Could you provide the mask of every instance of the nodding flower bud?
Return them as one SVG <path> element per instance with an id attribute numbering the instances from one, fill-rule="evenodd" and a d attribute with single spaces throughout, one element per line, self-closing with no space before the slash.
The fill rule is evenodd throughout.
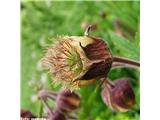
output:
<path id="1" fill-rule="evenodd" d="M 45 105 L 49 114 L 52 114 L 52 110 L 47 101 L 49 97 L 49 99 L 55 100 L 56 105 L 56 109 L 61 112 L 65 113 L 74 111 L 76 109 L 80 106 L 80 99 L 79 95 L 74 92 L 73 92 L 69 90 L 62 90 L 62 91 L 58 93 L 51 91 L 41 90 L 40 92 L 39 90 L 38 96 L 43 102 Z"/>
<path id="2" fill-rule="evenodd" d="M 36 118 L 36 116 L 32 114 L 29 110 L 21 109 L 21 118 L 29 118 L 27 119 L 32 118 Z"/>
<path id="3" fill-rule="evenodd" d="M 128 80 L 120 79 L 122 80 L 118 80 L 114 81 L 113 85 L 106 84 L 103 89 L 101 93 L 102 98 L 105 104 L 110 108 L 115 111 L 122 112 L 127 112 L 132 107 L 135 103 L 135 95 L 133 90 Z"/>
<path id="4" fill-rule="evenodd" d="M 78 89 L 80 86 L 89 84 L 102 77 L 106 76 L 110 69 L 112 64 L 112 55 L 107 44 L 101 39 L 88 36 L 87 32 L 85 36 L 67 36 L 61 37 L 57 40 L 56 40 L 55 44 L 50 47 L 47 51 L 45 56 L 43 57 L 42 62 L 43 65 L 50 70 L 51 74 L 53 74 L 55 83 L 59 83 L 63 85 L 63 87 L 73 90 L 74 89 Z"/>
<path id="5" fill-rule="evenodd" d="M 80 98 L 76 93 L 72 92 L 69 90 L 63 90 L 65 91 L 61 91 L 57 97 L 56 102 L 57 108 L 59 111 L 66 112 L 71 112 L 78 108 L 80 105 Z"/>

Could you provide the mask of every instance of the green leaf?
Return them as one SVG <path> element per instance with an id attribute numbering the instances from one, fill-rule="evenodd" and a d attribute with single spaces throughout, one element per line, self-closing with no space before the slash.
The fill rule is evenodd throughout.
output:
<path id="1" fill-rule="evenodd" d="M 128 40 L 117 35 L 112 32 L 109 32 L 109 37 L 111 40 L 114 47 L 114 49 L 113 54 L 126 57 L 137 60 L 139 60 L 139 48 L 134 45 L 133 43 Z"/>
<path id="2" fill-rule="evenodd" d="M 135 39 L 135 44 L 138 48 L 139 50 L 140 46 L 140 25 L 139 27 L 140 23 L 140 21 L 139 19 L 138 26 L 138 31 L 136 32 Z"/>

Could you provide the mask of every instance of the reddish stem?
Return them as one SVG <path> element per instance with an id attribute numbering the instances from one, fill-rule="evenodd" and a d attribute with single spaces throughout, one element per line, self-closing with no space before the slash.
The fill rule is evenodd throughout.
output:
<path id="1" fill-rule="evenodd" d="M 113 58 L 113 62 L 124 63 L 122 64 L 127 64 L 135 66 L 140 67 L 140 63 L 137 61 L 126 58 L 122 57 L 114 56 Z"/>
<path id="2" fill-rule="evenodd" d="M 123 63 L 114 62 L 112 65 L 111 69 L 121 68 L 125 68 L 123 67 L 128 68 L 136 68 L 137 70 L 137 66 L 132 65 Z"/>
<path id="3" fill-rule="evenodd" d="M 108 79 L 110 78 L 104 78 L 102 82 L 102 84 L 109 85 L 110 87 L 114 87 L 114 85 L 112 81 L 110 80 Z"/>
<path id="4" fill-rule="evenodd" d="M 38 95 L 41 99 L 46 100 L 48 98 L 55 100 L 56 100 L 57 94 L 58 93 L 51 91 L 43 90 L 39 92 Z"/>

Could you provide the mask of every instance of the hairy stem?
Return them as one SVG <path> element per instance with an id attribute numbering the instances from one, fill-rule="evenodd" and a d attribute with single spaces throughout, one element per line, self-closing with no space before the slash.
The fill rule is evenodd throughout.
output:
<path id="1" fill-rule="evenodd" d="M 102 82 L 104 82 L 101 84 L 108 85 L 111 87 L 114 87 L 114 85 L 112 81 L 110 80 L 108 79 L 110 78 L 104 78 Z"/>
<path id="2" fill-rule="evenodd" d="M 54 99 L 52 100 L 56 100 L 57 96 L 57 93 L 56 93 L 52 91 L 48 91 L 47 93 L 49 98 Z"/>
<path id="3" fill-rule="evenodd" d="M 126 58 L 122 57 L 114 56 L 113 58 L 113 62 L 116 62 L 124 64 L 132 65 L 138 67 L 140 67 L 140 63 L 137 61 Z"/>
<path id="4" fill-rule="evenodd" d="M 52 91 L 43 90 L 39 92 L 38 95 L 41 99 L 46 100 L 48 98 L 53 99 L 51 100 L 56 100 L 57 96 L 57 93 L 56 93 Z"/>
<path id="5" fill-rule="evenodd" d="M 133 65 L 122 63 L 114 62 L 112 65 L 111 69 L 122 68 L 132 68 L 136 69 L 140 67 L 138 67 Z"/>
<path id="6" fill-rule="evenodd" d="M 44 99 L 43 102 L 47 109 L 47 113 L 53 115 L 55 114 L 53 112 L 52 109 Z"/>

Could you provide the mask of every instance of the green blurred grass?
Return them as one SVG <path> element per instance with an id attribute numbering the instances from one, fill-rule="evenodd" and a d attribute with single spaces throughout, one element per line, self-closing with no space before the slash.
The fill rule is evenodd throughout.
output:
<path id="1" fill-rule="evenodd" d="M 114 2 L 110 1 L 106 2 L 87 2 L 75 1 L 65 2 L 61 1 L 57 2 L 48 2 L 50 1 L 39 2 L 29 1 L 31 2 L 21 1 L 21 107 L 31 110 L 34 114 L 38 114 L 40 105 L 40 102 L 32 100 L 37 92 L 33 88 L 28 85 L 31 80 L 39 81 L 48 79 L 43 83 L 43 87 L 47 89 L 57 90 L 60 89 L 60 86 L 56 86 L 51 83 L 51 76 L 45 71 L 41 67 L 39 61 L 42 57 L 44 53 L 44 49 L 51 43 L 57 35 L 83 35 L 84 30 L 80 27 L 83 22 L 96 23 L 97 25 L 97 29 L 91 33 L 92 35 L 102 37 L 109 45 L 114 55 L 118 55 L 127 57 L 139 60 L 139 17 L 140 13 L 139 4 L 141 4 L 137 1 L 119 2 Z M 132 77 L 131 83 L 133 85 L 137 100 L 136 101 L 137 103 L 131 111 L 126 113 L 118 113 L 112 112 L 109 108 L 105 106 L 100 96 L 100 90 L 94 91 L 97 85 L 94 84 L 83 88 L 79 91 L 82 97 L 82 103 L 81 107 L 77 113 L 80 120 L 134 120 L 139 120 L 139 101 L 140 97 L 139 90 L 139 71 L 134 71 L 131 69 L 124 69 L 119 69 L 110 71 L 109 76 L 111 80 L 116 79 L 120 77 Z M 106 13 L 106 18 L 103 18 L 99 15 L 101 11 Z M 119 27 L 116 27 L 117 21 L 121 21 Z M 125 35 L 117 35 L 117 31 L 121 32 Z"/>

